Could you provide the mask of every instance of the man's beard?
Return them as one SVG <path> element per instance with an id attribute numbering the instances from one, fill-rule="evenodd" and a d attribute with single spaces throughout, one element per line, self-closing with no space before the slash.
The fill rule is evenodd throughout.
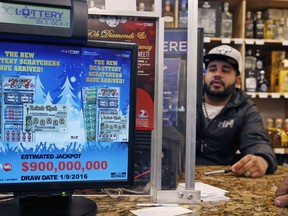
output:
<path id="1" fill-rule="evenodd" d="M 226 86 L 224 86 L 224 91 L 211 90 L 207 83 L 205 81 L 204 84 L 203 89 L 205 93 L 209 96 L 211 96 L 215 98 L 222 99 L 226 99 L 228 97 L 234 92 L 236 82 L 235 84 L 235 82 L 230 85 Z M 213 82 L 214 81 L 210 82 L 213 83 Z"/>

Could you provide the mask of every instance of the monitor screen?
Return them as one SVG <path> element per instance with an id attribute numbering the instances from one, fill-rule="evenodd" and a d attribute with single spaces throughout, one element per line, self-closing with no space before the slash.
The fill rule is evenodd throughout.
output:
<path id="1" fill-rule="evenodd" d="M 112 187 L 118 187 L 133 184 L 133 145 L 135 125 L 135 101 L 137 61 L 137 44 L 121 42 L 89 41 L 85 46 L 2 41 L 0 41 L 0 50 L 1 110 L 0 169 L 0 192 L 27 193 L 31 192 L 70 191 L 77 189 Z"/>

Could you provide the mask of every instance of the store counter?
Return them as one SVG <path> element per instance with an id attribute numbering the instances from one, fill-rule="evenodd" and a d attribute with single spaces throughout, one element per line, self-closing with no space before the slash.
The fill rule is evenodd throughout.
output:
<path id="1" fill-rule="evenodd" d="M 213 171 L 221 169 L 227 169 L 230 167 L 224 166 L 196 166 L 196 181 L 205 183 L 228 191 L 225 196 L 230 198 L 228 201 L 207 202 L 201 202 L 188 205 L 180 205 L 193 211 L 192 216 L 204 215 L 205 216 L 224 215 L 231 216 L 229 215 L 264 216 L 281 216 L 288 215 L 288 208 L 280 208 L 275 206 L 273 202 L 275 197 L 275 192 L 279 183 L 281 182 L 284 176 L 288 176 L 288 166 L 279 166 L 277 171 L 273 174 L 258 178 L 237 177 L 233 173 L 217 174 L 204 176 L 204 172 Z M 130 211 L 145 207 L 137 207 L 137 203 L 151 203 L 152 201 L 151 196 L 147 195 L 105 195 L 91 195 L 91 190 L 87 191 L 81 191 L 81 196 L 83 196 L 83 192 L 87 198 L 96 202 L 98 207 L 98 211 L 97 216 L 134 216 Z M 0 211 L 0 215 L 4 214 Z"/>
<path id="2" fill-rule="evenodd" d="M 274 206 L 273 202 L 275 197 L 275 191 L 278 185 L 282 180 L 284 176 L 288 175 L 288 166 L 279 166 L 277 171 L 271 175 L 265 175 L 264 177 L 258 178 L 236 177 L 233 173 L 219 174 L 205 176 L 204 172 L 230 168 L 225 166 L 196 166 L 196 181 L 205 183 L 230 191 L 225 195 L 230 198 L 229 201 L 207 202 L 203 202 L 191 205 L 180 205 L 186 208 L 190 209 L 194 211 L 192 215 L 230 215 L 273 215 L 273 216 L 277 215 L 281 216 L 284 215 L 288 215 L 288 208 L 281 208 Z M 129 210 L 140 209 L 135 205 L 138 203 L 151 203 L 150 196 L 133 195 L 131 196 L 123 196 L 111 198 L 107 196 L 94 196 L 89 198 L 95 200 L 98 206 L 98 212 L 97 216 L 130 216 L 134 215 Z"/>

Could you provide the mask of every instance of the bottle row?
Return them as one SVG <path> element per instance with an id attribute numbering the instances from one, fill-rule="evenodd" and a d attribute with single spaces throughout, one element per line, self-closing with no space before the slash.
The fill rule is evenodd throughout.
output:
<path id="1" fill-rule="evenodd" d="M 188 13 L 187 8 L 188 4 L 188 0 L 184 0 L 176 1 L 173 2 L 174 4 L 169 0 L 163 0 L 163 3 L 162 16 L 164 19 L 164 24 L 165 28 L 173 28 L 177 27 L 182 28 L 187 28 L 188 20 Z M 179 11 L 177 11 L 177 8 L 179 8 Z M 174 5 L 177 4 L 179 5 Z"/>
<path id="2" fill-rule="evenodd" d="M 203 28 L 205 37 L 240 38 L 242 37 L 241 32 L 238 28 L 239 22 L 237 18 L 240 18 L 238 13 L 231 1 L 232 8 L 230 9 L 229 1 L 208 1 L 198 0 L 198 27 Z M 259 9 L 254 11 L 247 8 L 245 23 L 243 23 L 243 29 L 245 27 L 245 38 L 266 39 L 281 39 L 288 40 L 288 9 L 272 8 L 269 7 L 261 10 Z M 162 17 L 164 18 L 165 28 L 187 28 L 188 20 L 188 0 L 162 0 Z M 154 0 L 135 0 L 137 5 L 137 11 L 154 11 Z M 101 9 L 105 8 L 104 0 L 87 0 L 89 8 L 94 7 Z M 233 22 L 235 26 L 233 33 Z M 234 12 L 236 16 L 232 16 Z"/>
<path id="3" fill-rule="evenodd" d="M 286 9 L 273 9 L 269 8 L 262 12 L 262 11 L 253 12 L 249 11 L 246 12 L 245 31 L 245 38 L 268 39 L 282 39 L 287 40 L 288 38 L 288 26 L 287 20 L 288 20 L 287 16 L 285 17 L 281 16 L 281 14 L 287 14 Z"/>
<path id="4" fill-rule="evenodd" d="M 254 55 L 252 49 L 248 49 L 246 53 L 245 62 L 245 91 L 250 92 L 271 92 L 288 93 L 288 57 L 286 51 L 280 50 L 281 51 L 275 50 L 271 51 L 271 55 L 267 55 L 264 57 L 261 53 L 260 49 L 257 49 Z"/>
<path id="5" fill-rule="evenodd" d="M 273 146 L 273 148 L 287 148 L 288 146 L 288 119 L 277 118 L 275 119 L 271 118 L 267 118 L 266 121 L 266 128 L 268 133 L 268 137 L 271 142 Z"/>
<path id="6" fill-rule="evenodd" d="M 204 29 L 204 35 L 212 37 L 216 36 L 229 38 L 232 37 L 233 25 L 233 19 L 232 14 L 229 10 L 229 3 L 227 2 L 222 3 L 218 2 L 198 1 L 198 27 L 199 27 Z M 164 18 L 165 28 L 187 28 L 188 20 L 188 10 L 187 12 L 188 0 L 177 0 L 172 3 L 171 0 L 164 0 L 163 3 L 162 17 Z M 179 8 L 179 11 L 176 10 Z"/>
<path id="7" fill-rule="evenodd" d="M 228 1 L 224 2 L 225 3 L 214 1 L 199 1 L 198 4 L 198 27 L 203 28 L 204 30 L 204 36 L 209 37 L 216 37 L 229 38 L 233 37 L 233 15 L 230 10 L 230 6 Z"/>

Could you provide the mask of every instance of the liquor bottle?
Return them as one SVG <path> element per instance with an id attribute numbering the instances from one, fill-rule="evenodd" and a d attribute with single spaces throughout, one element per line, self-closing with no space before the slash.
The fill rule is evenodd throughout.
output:
<path id="1" fill-rule="evenodd" d="M 286 53 L 285 51 L 281 51 L 278 53 L 277 60 L 277 65 L 276 69 L 274 73 L 275 87 L 275 92 L 280 92 L 281 90 L 280 85 L 281 87 L 281 74 L 284 74 L 286 64 L 285 63 L 286 57 Z"/>
<path id="2" fill-rule="evenodd" d="M 88 8 L 92 8 L 96 6 L 95 5 L 94 1 L 90 1 L 92 0 L 88 1 L 87 0 L 88 6 Z"/>
<path id="3" fill-rule="evenodd" d="M 262 57 L 259 49 L 257 49 L 255 54 L 256 58 L 256 69 L 258 70 L 262 70 L 264 67 L 264 61 L 263 57 Z"/>
<path id="4" fill-rule="evenodd" d="M 274 130 L 272 144 L 273 142 L 273 147 L 275 148 L 279 148 L 283 147 L 282 142 L 282 136 L 283 138 L 284 139 L 286 135 L 284 130 L 283 129 L 283 122 L 282 118 L 276 118 L 275 122 L 275 126 Z"/>
<path id="5" fill-rule="evenodd" d="M 254 22 L 252 18 L 252 13 L 251 11 L 247 11 L 246 15 L 245 28 L 245 37 L 248 38 L 253 38 L 254 36 Z"/>
<path id="6" fill-rule="evenodd" d="M 257 11 L 256 14 L 256 19 L 254 23 L 254 37 L 258 39 L 263 39 L 264 37 L 264 20 L 262 18 L 262 13 L 261 11 Z"/>
<path id="7" fill-rule="evenodd" d="M 257 80 L 255 74 L 256 73 L 250 70 L 247 71 L 246 69 L 247 73 L 246 71 L 245 83 L 245 87 L 247 92 L 256 92 L 257 86 Z"/>
<path id="8" fill-rule="evenodd" d="M 138 6 L 138 11 L 145 11 L 145 2 L 140 2 Z"/>
<path id="9" fill-rule="evenodd" d="M 288 40 L 288 18 L 286 18 L 286 21 L 284 20 L 283 37 L 284 40 Z"/>
<path id="10" fill-rule="evenodd" d="M 179 14 L 179 18 L 178 25 L 179 28 L 187 28 L 188 20 L 188 15 L 187 8 L 186 4 L 187 6 L 187 2 L 186 0 L 182 0 L 181 3 Z"/>
<path id="11" fill-rule="evenodd" d="M 164 11 L 162 15 L 162 16 L 164 19 L 164 27 L 167 28 L 173 28 L 174 26 L 174 15 L 171 11 L 171 7 L 170 2 L 169 0 L 166 0 L 165 3 Z"/>
<path id="12" fill-rule="evenodd" d="M 257 60 L 255 56 L 252 56 L 252 49 L 249 49 L 248 48 L 247 53 L 245 57 L 245 69 L 250 70 L 255 70 L 256 66 L 256 60 Z"/>
<path id="13" fill-rule="evenodd" d="M 286 72 L 284 76 L 285 76 L 284 79 L 280 85 L 281 85 L 280 88 L 280 92 L 284 92 L 287 93 L 288 91 L 288 72 Z"/>
<path id="14" fill-rule="evenodd" d="M 257 84 L 257 91 L 260 92 L 267 92 L 269 87 L 269 83 L 267 79 L 265 77 L 265 72 L 266 71 L 262 70 L 260 72 L 260 78 Z"/>
<path id="15" fill-rule="evenodd" d="M 274 39 L 275 37 L 274 33 L 275 29 L 274 21 L 270 15 L 269 18 L 265 20 L 264 34 L 264 38 L 267 39 Z"/>
<path id="16" fill-rule="evenodd" d="M 231 38 L 232 36 L 233 24 L 232 15 L 229 11 L 229 3 L 227 2 L 224 3 L 224 9 L 221 18 L 221 37 L 226 38 Z"/>
<path id="17" fill-rule="evenodd" d="M 275 39 L 284 39 L 284 32 L 285 26 L 285 22 L 284 18 L 280 18 L 279 25 L 276 26 L 275 31 Z"/>
<path id="18" fill-rule="evenodd" d="M 284 121 L 284 127 L 283 128 L 285 132 L 286 136 L 286 142 L 284 142 L 284 146 L 287 147 L 288 147 L 288 119 L 287 117 Z"/>
<path id="19" fill-rule="evenodd" d="M 282 59 L 281 66 L 279 73 L 279 86 L 280 92 L 288 92 L 288 60 L 286 56 L 284 57 L 286 58 Z"/>
<path id="20" fill-rule="evenodd" d="M 267 118 L 266 121 L 266 128 L 268 135 L 268 137 L 272 144 L 273 146 L 273 139 L 274 135 L 276 132 L 276 130 L 274 128 L 274 122 L 273 118 Z"/>
<path id="21" fill-rule="evenodd" d="M 267 118 L 266 121 L 266 128 L 268 135 L 268 137 L 271 142 L 273 146 L 273 148 L 281 148 L 287 146 L 287 140 L 288 142 L 287 135 L 288 133 L 285 128 L 287 127 L 288 130 L 288 118 L 287 121 L 287 126 L 286 124 L 286 119 L 285 122 L 284 126 L 283 124 L 283 119 L 281 118 L 277 118 L 275 119 L 275 123 L 273 126 L 273 119 L 271 118 Z"/>

